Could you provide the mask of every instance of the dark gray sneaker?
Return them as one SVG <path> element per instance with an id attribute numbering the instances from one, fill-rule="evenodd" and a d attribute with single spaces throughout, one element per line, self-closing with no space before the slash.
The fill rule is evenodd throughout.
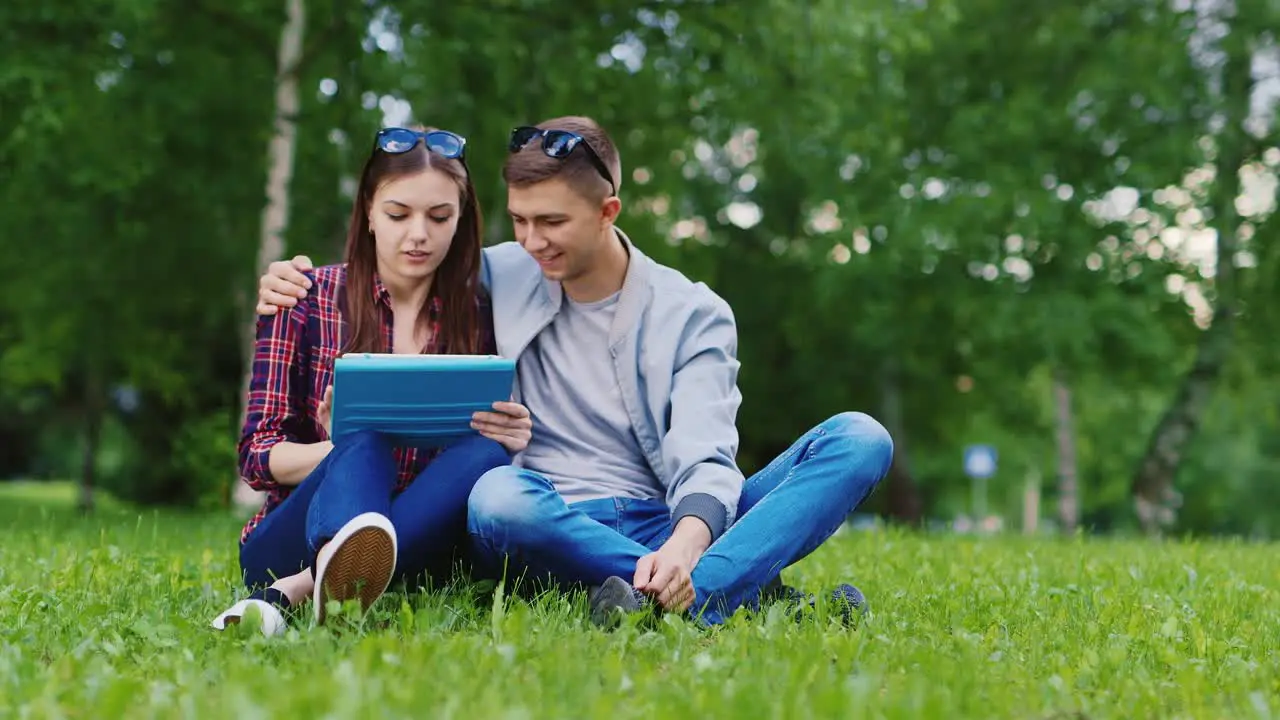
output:
<path id="1" fill-rule="evenodd" d="M 761 594 L 761 603 L 773 603 L 780 602 L 795 606 L 797 622 L 816 608 L 816 597 L 793 587 L 782 584 L 780 579 L 776 579 L 763 588 Z M 856 586 L 846 583 L 834 587 L 829 598 L 829 605 L 833 613 L 837 615 L 845 625 L 854 623 L 855 616 L 865 612 L 868 604 L 864 595 Z"/>
<path id="2" fill-rule="evenodd" d="M 592 589 L 589 595 L 590 618 L 593 623 L 598 626 L 608 628 L 617 626 L 624 615 L 644 610 L 650 606 L 650 601 L 646 596 L 620 577 L 612 576 L 605 580 L 603 584 Z"/>
<path id="3" fill-rule="evenodd" d="M 863 593 L 853 585 L 845 583 L 838 586 L 831 591 L 830 606 L 840 616 L 843 623 L 847 625 L 853 624 L 856 616 L 866 612 L 867 606 L 867 601 Z"/>

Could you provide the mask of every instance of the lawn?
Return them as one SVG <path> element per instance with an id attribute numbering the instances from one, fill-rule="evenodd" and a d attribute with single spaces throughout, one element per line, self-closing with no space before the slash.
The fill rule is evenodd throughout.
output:
<path id="1" fill-rule="evenodd" d="M 848 578 L 867 592 L 873 609 L 854 630 L 818 618 L 797 623 L 777 608 L 759 617 L 740 616 L 714 633 L 670 617 L 653 630 L 631 625 L 607 634 L 588 625 L 581 597 L 514 600 L 480 586 L 459 586 L 444 593 L 388 594 L 364 622 L 314 628 L 307 622 L 271 641 L 245 628 L 221 634 L 209 629 L 209 620 L 237 596 L 235 542 L 240 520 L 230 516 L 138 511 L 112 503 L 87 520 L 70 510 L 70 494 L 0 483 L 0 717 L 199 717 L 258 718 L 325 717 L 535 718 L 728 717 L 950 718 L 1264 718 L 1280 715 L 1278 589 L 1280 562 L 1276 547 L 1238 543 L 959 538 L 892 532 L 845 532 L 788 573 L 787 582 L 815 590 Z"/>

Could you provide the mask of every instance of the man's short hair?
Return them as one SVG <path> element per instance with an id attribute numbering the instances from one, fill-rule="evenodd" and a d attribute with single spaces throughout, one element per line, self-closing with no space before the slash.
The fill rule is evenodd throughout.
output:
<path id="1" fill-rule="evenodd" d="M 603 199 L 610 194 L 609 183 L 601 175 L 584 148 L 577 148 L 566 158 L 549 157 L 542 149 L 540 137 L 529 143 L 517 152 L 509 153 L 503 168 L 503 177 L 508 186 L 520 188 L 559 178 L 585 197 L 593 199 Z M 546 120 L 536 125 L 539 129 L 548 130 L 556 129 L 577 133 L 590 145 L 613 177 L 615 191 L 620 189 L 622 178 L 620 160 L 618 149 L 606 131 L 591 118 L 580 116 L 567 116 Z"/>

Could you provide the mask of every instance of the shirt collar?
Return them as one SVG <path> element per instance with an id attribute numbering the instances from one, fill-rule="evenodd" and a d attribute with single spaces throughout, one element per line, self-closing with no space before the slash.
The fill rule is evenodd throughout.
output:
<path id="1" fill-rule="evenodd" d="M 389 289 L 388 290 L 378 274 L 375 271 L 372 289 L 374 302 L 383 304 L 387 309 L 391 309 Z M 442 310 L 442 299 L 438 296 L 432 296 L 428 301 L 428 309 L 429 317 L 432 321 L 438 319 Z"/>
<path id="2" fill-rule="evenodd" d="M 372 287 L 373 297 L 374 301 L 383 303 L 390 307 L 390 299 L 388 290 L 381 279 L 379 274 L 375 271 L 374 276 L 374 281 Z"/>

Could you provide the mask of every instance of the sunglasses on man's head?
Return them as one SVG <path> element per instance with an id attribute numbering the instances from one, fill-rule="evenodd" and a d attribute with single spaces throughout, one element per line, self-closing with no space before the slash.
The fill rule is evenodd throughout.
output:
<path id="1" fill-rule="evenodd" d="M 463 159 L 467 139 L 452 132 L 441 130 L 434 130 L 425 132 L 402 128 L 394 127 L 379 130 L 376 137 L 376 147 L 384 152 L 395 154 L 405 153 L 413 149 L 419 141 L 423 142 L 428 150 L 448 159 Z"/>
<path id="2" fill-rule="evenodd" d="M 510 153 L 518 152 L 536 139 L 541 138 L 541 148 L 547 156 L 558 159 L 565 159 L 579 146 L 584 147 L 589 159 L 600 174 L 609 183 L 613 196 L 617 193 L 615 182 L 607 167 L 590 144 L 579 133 L 558 129 L 543 129 L 531 126 L 521 126 L 512 131 L 508 148 Z"/>

